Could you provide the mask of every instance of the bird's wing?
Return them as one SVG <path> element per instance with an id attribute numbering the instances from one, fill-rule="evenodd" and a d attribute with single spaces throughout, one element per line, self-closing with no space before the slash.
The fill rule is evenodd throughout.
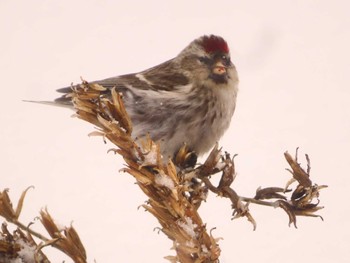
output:
<path id="1" fill-rule="evenodd" d="M 139 73 L 123 75 L 104 79 L 96 81 L 90 82 L 101 85 L 109 90 L 115 88 L 120 92 L 125 93 L 126 91 L 130 91 L 133 93 L 139 91 L 151 90 L 152 91 L 171 91 L 179 87 L 185 86 L 189 84 L 189 79 L 185 75 L 175 72 L 179 72 L 174 67 L 174 62 L 173 64 L 170 59 L 169 61 L 163 63 L 147 70 L 143 71 Z M 71 87 L 66 87 L 56 90 L 60 93 L 64 93 L 65 94 L 55 100 L 56 103 L 67 105 L 71 105 L 70 98 L 65 95 L 71 92 Z M 109 94 L 108 90 L 105 94 Z"/>

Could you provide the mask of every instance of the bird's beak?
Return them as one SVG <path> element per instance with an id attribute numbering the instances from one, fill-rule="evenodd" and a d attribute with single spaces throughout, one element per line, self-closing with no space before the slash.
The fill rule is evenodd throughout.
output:
<path id="1" fill-rule="evenodd" d="M 222 61 L 219 61 L 215 63 L 212 70 L 213 73 L 218 75 L 222 75 L 227 73 L 227 68 L 223 63 Z"/>

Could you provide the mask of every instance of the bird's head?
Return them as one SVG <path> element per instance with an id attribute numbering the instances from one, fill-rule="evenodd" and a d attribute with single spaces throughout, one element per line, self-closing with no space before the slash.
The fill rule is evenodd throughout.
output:
<path id="1" fill-rule="evenodd" d="M 206 35 L 193 40 L 178 56 L 181 68 L 185 70 L 184 74 L 192 80 L 206 84 L 221 85 L 219 84 L 225 85 L 232 81 L 237 82 L 237 76 L 235 68 L 231 61 L 229 49 L 226 41 L 222 37 L 213 35 Z"/>

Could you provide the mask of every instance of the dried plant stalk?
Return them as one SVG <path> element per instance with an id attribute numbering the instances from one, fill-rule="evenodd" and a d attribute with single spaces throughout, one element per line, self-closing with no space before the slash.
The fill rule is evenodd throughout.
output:
<path id="1" fill-rule="evenodd" d="M 220 251 L 217 240 L 208 233 L 205 225 L 197 212 L 198 206 L 189 198 L 188 189 L 192 178 L 180 177 L 172 160 L 164 161 L 161 156 L 159 144 L 154 143 L 150 138 L 145 138 L 138 146 L 131 136 L 132 128 L 131 121 L 125 110 L 122 99 L 118 92 L 112 89 L 111 98 L 105 98 L 98 93 L 105 89 L 97 84 L 89 84 L 84 81 L 80 86 L 75 87 L 71 95 L 78 117 L 97 126 L 98 130 L 94 135 L 100 135 L 108 139 L 118 147 L 115 151 L 123 157 L 128 166 L 122 170 L 134 176 L 140 188 L 149 198 L 148 203 L 142 206 L 157 218 L 161 226 L 161 230 L 173 241 L 173 246 L 177 253 L 174 257 L 167 257 L 170 261 L 187 263 L 194 262 L 218 262 Z M 187 151 L 183 151 L 180 156 L 181 160 L 186 160 Z"/>
<path id="2" fill-rule="evenodd" d="M 50 262 L 42 250 L 45 246 L 52 246 L 66 254 L 76 263 L 87 263 L 85 249 L 81 242 L 77 233 L 72 226 L 61 229 L 57 226 L 53 219 L 47 210 L 41 210 L 39 219 L 49 234 L 51 238 L 46 237 L 30 228 L 31 227 L 23 224 L 18 220 L 24 200 L 25 195 L 29 188 L 27 188 L 22 194 L 20 198 L 16 209 L 13 208 L 11 200 L 8 194 L 8 190 L 0 191 L 0 216 L 4 217 L 9 222 L 19 227 L 12 233 L 8 231 L 6 223 L 3 223 L 0 233 L 0 262 L 12 262 L 11 260 L 19 259 L 15 262 L 31 263 L 46 263 Z M 35 237 L 41 241 L 39 244 L 32 238 Z"/>
<path id="3" fill-rule="evenodd" d="M 297 151 L 294 158 L 286 151 L 284 156 L 290 167 L 289 171 L 292 177 L 285 188 L 277 187 L 258 188 L 253 198 L 240 196 L 231 186 L 236 176 L 234 160 L 228 153 L 223 154 L 216 144 L 204 163 L 197 166 L 193 166 L 194 154 L 187 149 L 186 144 L 181 148 L 173 160 L 163 160 L 160 151 L 160 145 L 154 142 L 149 138 L 145 138 L 137 143 L 132 139 L 132 123 L 126 111 L 120 94 L 113 88 L 110 96 L 106 95 L 105 88 L 97 84 L 91 84 L 84 81 L 79 85 L 74 87 L 69 95 L 77 111 L 76 116 L 96 126 L 97 130 L 90 134 L 102 136 L 117 146 L 113 151 L 121 155 L 126 163 L 126 167 L 122 171 L 127 172 L 135 178 L 139 187 L 149 198 L 147 204 L 142 205 L 146 210 L 156 217 L 161 226 L 161 230 L 172 242 L 177 255 L 164 257 L 172 262 L 191 263 L 210 263 L 219 262 L 220 250 L 218 243 L 219 238 L 214 238 L 207 230 L 205 224 L 198 213 L 198 209 L 207 196 L 209 191 L 223 197 L 229 198 L 232 204 L 233 212 L 232 218 L 245 217 L 256 229 L 256 223 L 249 209 L 250 203 L 284 209 L 289 218 L 289 225 L 296 225 L 297 216 L 323 217 L 314 214 L 323 207 L 319 205 L 319 198 L 320 190 L 328 186 L 314 184 L 310 177 L 310 158 L 306 154 L 307 166 L 306 172 L 298 162 Z M 85 249 L 76 231 L 72 226 L 60 230 L 47 210 L 40 211 L 40 220 L 49 234 L 50 238 L 36 232 L 18 220 L 28 188 L 22 194 L 16 208 L 13 207 L 7 190 L 0 192 L 0 216 L 19 227 L 12 235 L 7 229 L 5 222 L 0 232 L 0 262 L 20 258 L 24 263 L 40 262 L 44 263 L 49 262 L 42 250 L 45 246 L 53 246 L 72 258 L 74 262 L 81 263 L 87 262 Z M 222 174 L 216 187 L 211 181 L 211 176 Z M 23 259 L 23 248 L 32 251 L 29 258 Z M 294 181 L 298 183 L 294 189 L 288 189 Z M 34 240 L 33 236 L 42 241 L 38 245 Z"/>
<path id="4" fill-rule="evenodd" d="M 313 213 L 324 207 L 317 206 L 319 202 L 314 203 L 313 200 L 318 198 L 320 190 L 326 187 L 313 185 L 309 177 L 310 167 L 307 154 L 308 168 L 306 173 L 297 162 L 297 153 L 294 160 L 286 151 L 285 157 L 290 166 L 294 182 L 298 180 L 299 184 L 294 191 L 277 187 L 258 188 L 254 198 L 240 197 L 231 186 L 236 176 L 235 172 L 234 159 L 228 154 L 223 155 L 217 144 L 213 149 L 204 164 L 193 168 L 180 169 L 189 166 L 185 164 L 192 161 L 192 154 L 184 144 L 174 159 L 178 169 L 176 169 L 172 160 L 163 160 L 160 154 L 160 147 L 149 138 L 138 144 L 131 138 L 132 128 L 131 121 L 124 107 L 121 95 L 113 88 L 110 98 L 104 95 L 105 88 L 97 84 L 90 84 L 85 81 L 80 85 L 75 87 L 70 95 L 77 110 L 78 117 L 97 126 L 98 130 L 97 134 L 107 138 L 119 148 L 114 151 L 119 153 L 127 163 L 127 168 L 122 170 L 134 176 L 141 190 L 149 197 L 148 204 L 142 206 L 157 218 L 162 227 L 161 229 L 173 242 L 177 255 L 166 257 L 173 262 L 218 262 L 220 251 L 217 240 L 208 233 L 204 224 L 197 211 L 202 201 L 206 199 L 208 190 L 230 199 L 234 210 L 232 218 L 246 217 L 256 229 L 256 223 L 249 210 L 249 203 L 282 208 L 289 215 L 289 223 L 296 225 L 296 216 L 318 216 Z M 218 173 L 222 173 L 219 185 L 215 187 L 210 180 L 210 176 Z M 286 196 L 287 192 L 292 192 L 291 197 Z"/>

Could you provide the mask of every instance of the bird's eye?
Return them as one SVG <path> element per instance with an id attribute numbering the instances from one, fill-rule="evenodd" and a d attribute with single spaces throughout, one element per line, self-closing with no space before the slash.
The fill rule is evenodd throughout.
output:
<path id="1" fill-rule="evenodd" d="M 224 55 L 222 55 L 222 60 L 226 61 L 230 61 L 230 58 L 228 56 Z"/>
<path id="2" fill-rule="evenodd" d="M 230 57 L 225 55 L 222 55 L 221 59 L 223 60 L 226 65 L 230 65 L 231 61 L 230 62 Z"/>

